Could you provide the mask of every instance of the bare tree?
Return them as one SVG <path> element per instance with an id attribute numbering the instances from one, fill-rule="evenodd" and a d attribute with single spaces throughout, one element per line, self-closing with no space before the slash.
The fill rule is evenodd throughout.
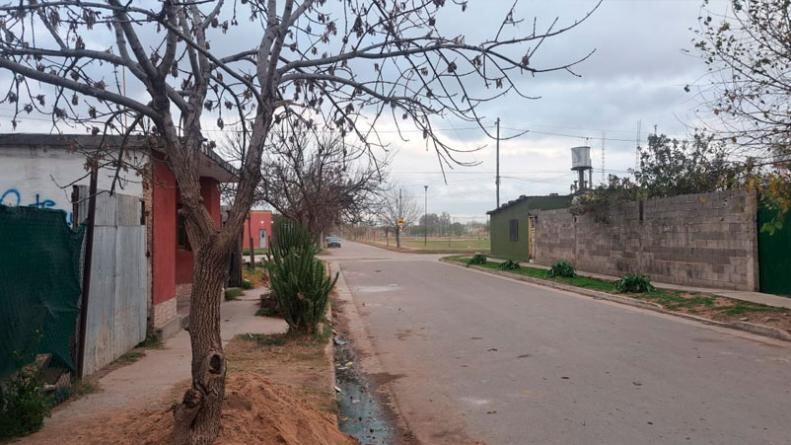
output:
<path id="1" fill-rule="evenodd" d="M 281 128 L 273 133 L 273 142 L 265 157 L 261 183 L 257 199 L 268 203 L 283 215 L 299 222 L 318 238 L 335 224 L 354 223 L 370 212 L 378 193 L 387 162 L 370 158 L 368 150 L 362 145 L 347 144 L 337 135 L 316 135 L 303 131 L 293 133 Z"/>
<path id="2" fill-rule="evenodd" d="M 771 233 L 783 226 L 787 214 L 791 209 L 791 2 L 787 0 L 728 0 L 724 13 L 711 11 L 709 0 L 703 0 L 703 12 L 699 18 L 700 28 L 696 31 L 695 46 L 708 66 L 708 85 L 700 90 L 706 106 L 719 116 L 720 125 L 713 129 L 716 134 L 731 145 L 730 155 L 744 156 L 748 168 L 766 166 L 770 167 L 750 182 L 761 190 L 763 205 L 775 211 L 772 220 L 763 225 L 763 229 Z"/>
<path id="3" fill-rule="evenodd" d="M 399 126 L 403 120 L 420 131 L 428 147 L 434 150 L 442 167 L 452 166 L 459 151 L 441 140 L 433 125 L 432 116 L 451 116 L 476 123 L 490 136 L 478 108 L 511 92 L 529 98 L 517 88 L 516 76 L 568 70 L 589 56 L 551 66 L 535 66 L 536 56 L 543 43 L 576 27 L 598 7 L 598 2 L 582 19 L 562 26 L 557 18 L 541 29 L 535 19 L 525 23 L 518 18 L 517 2 L 503 10 L 499 22 L 479 24 L 490 36 L 468 43 L 463 34 L 448 36 L 438 24 L 445 20 L 444 9 L 469 10 L 467 2 L 436 0 L 375 1 L 257 0 L 243 2 L 163 0 L 157 3 L 69 0 L 17 1 L 0 4 L 0 70 L 9 75 L 3 102 L 13 107 L 15 124 L 28 113 L 50 115 L 54 126 L 80 127 L 91 133 L 150 134 L 155 137 L 175 177 L 183 206 L 188 238 L 195 254 L 191 310 L 192 384 L 175 412 L 176 420 L 171 443 L 210 444 L 218 437 L 225 384 L 226 364 L 220 336 L 220 301 L 225 266 L 256 193 L 261 177 L 263 153 L 274 123 L 311 131 L 331 131 L 354 138 L 372 152 L 385 145 L 375 127 L 386 116 Z M 202 203 L 198 170 L 199 152 L 212 144 L 206 125 L 213 121 L 220 130 L 230 125 L 240 132 L 245 149 L 239 164 L 239 178 L 225 224 L 218 228 Z"/>
<path id="4" fill-rule="evenodd" d="M 404 191 L 397 186 L 392 186 L 388 191 L 382 194 L 382 198 L 379 203 L 376 210 L 380 224 L 388 231 L 392 229 L 396 237 L 396 247 L 401 248 L 401 233 L 404 227 L 414 224 L 418 220 L 420 213 L 417 203 L 413 196 L 409 193 Z"/>
<path id="5" fill-rule="evenodd" d="M 788 0 L 728 0 L 724 13 L 710 10 L 710 0 L 704 0 L 699 29 L 695 30 L 695 46 L 708 66 L 708 84 L 700 91 L 706 104 L 720 119 L 722 125 L 716 130 L 726 139 L 742 148 L 740 154 L 774 156 L 786 160 L 791 154 L 791 62 L 791 8 Z"/>

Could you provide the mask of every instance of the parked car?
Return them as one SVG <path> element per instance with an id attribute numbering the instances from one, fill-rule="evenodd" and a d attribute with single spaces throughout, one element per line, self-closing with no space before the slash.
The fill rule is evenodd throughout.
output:
<path id="1" fill-rule="evenodd" d="M 329 236 L 327 237 L 326 238 L 326 243 L 328 248 L 340 248 L 341 246 L 341 239 L 337 237 L 333 236 Z"/>

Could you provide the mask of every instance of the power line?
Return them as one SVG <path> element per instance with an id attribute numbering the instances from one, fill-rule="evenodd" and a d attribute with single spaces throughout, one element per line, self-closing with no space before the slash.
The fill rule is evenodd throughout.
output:
<path id="1" fill-rule="evenodd" d="M 641 129 L 641 120 L 638 120 L 637 134 L 635 150 L 635 165 L 634 169 L 636 172 L 639 168 L 640 151 Z"/>
<path id="2" fill-rule="evenodd" d="M 529 134 L 561 137 L 582 140 L 587 142 L 595 138 L 590 135 L 547 131 L 526 128 L 504 127 L 501 126 L 500 129 L 514 131 L 518 135 L 501 139 L 514 139 Z M 497 129 L 497 125 L 489 126 L 482 126 L 455 127 L 443 128 L 433 128 L 432 131 L 439 132 L 478 131 L 482 129 L 493 130 Z M 423 129 L 394 129 L 390 130 L 376 130 L 376 133 L 383 134 L 423 134 Z M 208 133 L 240 133 L 243 131 L 230 128 L 221 129 L 205 128 L 201 131 Z M 608 142 L 636 143 L 635 139 L 605 137 L 598 138 L 603 142 Z M 18 117 L 22 120 L 31 120 L 52 123 L 52 119 L 23 115 Z M 340 130 L 325 129 L 320 130 L 313 130 L 317 133 L 326 134 L 340 134 Z M 89 123 L 100 124 L 104 124 L 106 121 L 98 120 L 86 120 L 78 123 L 84 125 Z M 14 116 L 0 113 L 0 118 L 12 119 Z M 678 139 L 679 142 L 692 142 L 685 139 Z M 640 135 L 638 129 L 638 136 L 637 143 L 639 146 L 639 139 Z M 639 157 L 635 166 L 639 168 Z M 70 126 L 68 121 L 61 121 Z"/>
<path id="3" fill-rule="evenodd" d="M 500 118 L 498 117 L 496 121 L 496 174 L 495 178 L 496 188 L 496 208 L 500 208 Z"/>
<path id="4" fill-rule="evenodd" d="M 586 140 L 592 139 L 591 135 L 576 134 L 546 131 L 526 128 L 500 127 L 500 128 L 520 133 L 544 135 Z M 488 126 L 482 126 L 455 127 L 443 128 L 432 128 L 432 131 L 443 132 L 470 131 L 485 129 L 496 130 L 496 125 Z M 393 129 L 391 130 L 377 130 L 377 133 L 389 134 L 408 133 L 423 133 L 423 129 Z M 221 129 L 205 128 L 201 131 L 211 133 L 241 133 L 242 131 L 229 128 Z M 52 119 L 25 115 L 16 116 L 21 120 L 31 120 L 52 123 Z M 634 142 L 634 139 L 616 138 L 609 137 L 603 140 L 614 142 Z M 324 130 L 314 130 L 319 133 L 330 134 L 339 134 L 340 130 L 322 129 Z M 80 121 L 79 124 L 95 123 L 96 124 L 105 124 L 103 120 L 89 120 Z M 9 119 L 13 119 L 14 115 L 4 114 L 0 113 L 0 117 Z M 59 120 L 67 124 L 68 121 Z"/>
<path id="5" fill-rule="evenodd" d="M 507 130 L 526 132 L 535 134 L 546 135 L 571 138 L 585 140 L 589 140 L 593 138 L 589 135 L 586 135 L 563 133 L 543 131 L 538 130 L 526 129 L 521 129 L 506 127 L 501 127 L 504 129 L 509 129 Z M 619 142 L 634 142 L 634 139 L 612 138 L 604 138 L 608 141 Z"/>

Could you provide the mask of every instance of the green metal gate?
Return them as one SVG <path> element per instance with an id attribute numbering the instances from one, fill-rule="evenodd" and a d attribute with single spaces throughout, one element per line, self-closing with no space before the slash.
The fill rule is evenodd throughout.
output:
<path id="1" fill-rule="evenodd" d="M 772 234 L 760 230 L 764 223 L 773 219 L 775 211 L 760 207 L 758 214 L 758 227 L 760 288 L 761 292 L 787 296 L 791 296 L 791 211 L 787 214 L 781 229 L 777 230 Z"/>
<path id="2" fill-rule="evenodd" d="M 75 333 L 81 287 L 80 257 L 83 231 L 73 232 L 66 222 L 66 212 L 59 210 L 43 209 L 28 207 L 8 207 L 0 205 L 0 378 L 31 362 L 36 354 L 48 353 L 63 366 L 73 369 L 72 344 Z"/>

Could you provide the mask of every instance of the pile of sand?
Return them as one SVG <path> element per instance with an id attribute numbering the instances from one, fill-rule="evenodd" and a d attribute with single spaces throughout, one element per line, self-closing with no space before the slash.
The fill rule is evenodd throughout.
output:
<path id="1" fill-rule="evenodd" d="M 229 375 L 226 385 L 226 397 L 222 418 L 222 431 L 215 445 L 355 445 L 356 441 L 339 431 L 332 416 L 315 410 L 304 402 L 291 396 L 287 387 L 277 386 L 259 375 L 248 372 L 237 372 Z M 148 445 L 166 445 L 173 426 L 173 415 L 169 409 L 130 414 L 124 414 L 74 425 L 74 431 L 49 440 L 35 441 L 41 444 L 50 443 L 61 445 L 81 444 Z"/>
<path id="2" fill-rule="evenodd" d="M 358 443 L 339 431 L 333 417 L 327 414 L 317 411 L 300 400 L 296 400 L 283 388 L 279 388 L 256 374 L 240 372 L 229 380 L 223 415 L 223 428 L 218 445 L 251 444 L 255 443 L 268 444 L 299 445 L 350 445 Z"/>

